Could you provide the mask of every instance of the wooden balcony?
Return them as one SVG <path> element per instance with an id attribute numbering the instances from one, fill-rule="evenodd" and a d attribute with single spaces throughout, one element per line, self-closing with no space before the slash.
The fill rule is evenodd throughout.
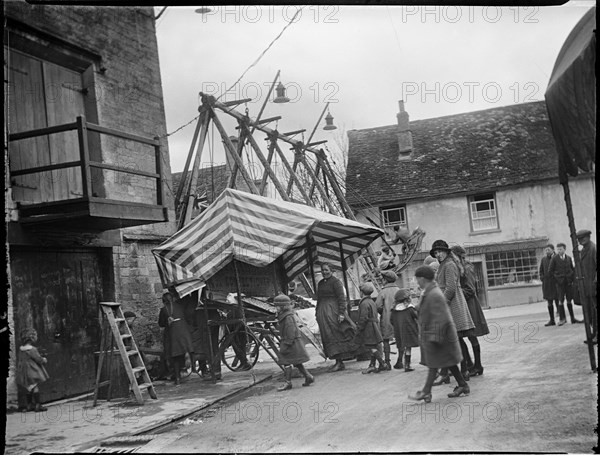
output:
<path id="1" fill-rule="evenodd" d="M 164 204 L 163 190 L 162 159 L 159 141 L 119 131 L 88 122 L 82 117 L 77 117 L 75 122 L 11 134 L 9 136 L 9 151 L 12 145 L 20 155 L 40 153 L 40 147 L 18 145 L 30 140 L 45 145 L 51 141 L 50 137 L 67 132 L 75 132 L 79 150 L 70 150 L 70 155 L 79 159 L 34 166 L 17 165 L 11 161 L 10 177 L 13 188 L 13 196 L 19 211 L 19 223 L 23 226 L 94 232 L 168 221 L 167 208 Z M 132 142 L 141 147 L 152 148 L 151 172 L 100 160 L 90 160 L 90 141 L 95 145 L 95 156 L 99 156 L 100 135 L 108 135 L 122 142 Z M 112 182 L 111 192 L 125 197 L 117 198 L 104 189 L 104 174 L 107 170 L 116 175 L 126 175 L 130 178 L 152 182 L 144 188 L 138 188 L 129 181 L 124 184 Z M 31 195 L 25 197 L 25 190 L 17 191 L 18 187 L 27 188 Z M 77 149 L 75 141 L 71 140 L 70 147 Z M 63 141 L 62 147 L 69 147 L 68 141 Z M 54 178 L 42 180 L 41 175 Z M 70 191 L 63 190 L 70 185 Z M 143 198 L 144 202 L 134 201 Z"/>

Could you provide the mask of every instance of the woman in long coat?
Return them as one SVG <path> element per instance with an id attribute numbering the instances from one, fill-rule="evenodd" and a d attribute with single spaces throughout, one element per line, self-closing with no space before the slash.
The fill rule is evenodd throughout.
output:
<path id="1" fill-rule="evenodd" d="M 462 338 L 460 339 L 464 362 L 461 366 L 468 375 L 473 376 L 482 375 L 484 370 L 481 364 L 480 342 L 476 338 L 490 333 L 487 322 L 477 295 L 477 282 L 475 269 L 472 263 L 466 259 L 466 251 L 460 245 L 455 245 L 450 249 L 455 253 L 464 269 L 464 273 L 461 275 L 460 284 L 467 302 L 468 308 L 475 326 L 473 334 L 468 336 L 470 342 L 473 350 L 475 364 L 472 363 L 466 344 Z"/>
<path id="2" fill-rule="evenodd" d="M 450 308 L 450 311 L 455 324 L 459 339 L 464 337 L 473 336 L 475 326 L 471 317 L 460 283 L 461 270 L 459 267 L 458 259 L 451 251 L 447 243 L 442 240 L 436 240 L 433 244 L 429 254 L 436 258 L 440 264 L 439 268 L 436 275 L 436 280 L 440 289 L 443 293 Z M 434 385 L 439 385 L 443 383 L 449 383 L 450 379 L 447 370 L 442 370 L 440 380 Z"/>
<path id="3" fill-rule="evenodd" d="M 425 385 L 422 390 L 413 395 L 409 395 L 409 399 L 420 400 L 430 403 L 432 397 L 431 392 L 438 368 L 448 368 L 457 381 L 458 385 L 448 397 L 457 397 L 462 394 L 467 395 L 471 392 L 469 387 L 462 376 L 457 365 L 461 359 L 461 354 L 456 327 L 445 296 L 434 280 L 434 271 L 429 266 L 420 266 L 415 273 L 416 280 L 423 292 L 419 306 L 419 326 L 420 338 L 419 342 L 421 355 L 420 363 L 429 368 L 428 374 Z"/>
<path id="4" fill-rule="evenodd" d="M 392 321 L 392 309 L 395 304 L 394 296 L 400 288 L 396 284 L 398 276 L 395 272 L 388 270 L 380 272 L 386 283 L 379 293 L 375 301 L 377 309 L 381 316 L 380 321 L 380 328 L 383 339 L 383 349 L 385 361 L 385 370 L 388 371 L 392 369 L 390 358 L 391 352 L 390 341 L 394 336 L 394 327 Z M 399 352 L 399 356 L 394 368 L 398 368 L 402 363 L 402 356 Z"/>
<path id="5" fill-rule="evenodd" d="M 163 294 L 163 308 L 161 308 L 159 315 L 159 326 L 165 328 L 164 335 L 164 348 L 165 354 L 170 360 L 171 366 L 173 370 L 175 383 L 179 385 L 180 379 L 180 371 L 184 364 L 186 353 L 190 353 L 193 358 L 194 349 L 191 336 L 188 325 L 185 319 L 184 309 L 182 303 L 170 293 Z"/>
<path id="6" fill-rule="evenodd" d="M 346 298 L 343 285 L 333 274 L 331 265 L 324 263 L 320 265 L 323 278 L 318 284 L 317 289 L 316 317 L 326 357 L 337 360 L 331 371 L 339 371 L 345 369 L 342 359 L 344 355 L 356 351 L 357 347 L 353 341 L 356 331 L 356 326 L 349 316 L 347 310 Z"/>

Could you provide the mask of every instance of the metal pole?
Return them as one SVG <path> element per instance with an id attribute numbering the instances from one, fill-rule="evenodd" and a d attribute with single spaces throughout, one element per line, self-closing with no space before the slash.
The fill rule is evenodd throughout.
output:
<path id="1" fill-rule="evenodd" d="M 341 263 L 344 282 L 346 293 L 347 302 L 351 301 L 350 300 L 348 281 L 347 272 L 347 268 L 343 252 L 343 244 L 340 240 L 339 245 L 340 257 Z"/>

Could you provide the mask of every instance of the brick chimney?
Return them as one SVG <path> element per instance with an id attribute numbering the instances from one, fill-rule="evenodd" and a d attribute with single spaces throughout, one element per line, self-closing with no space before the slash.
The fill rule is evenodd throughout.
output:
<path id="1" fill-rule="evenodd" d="M 399 100 L 399 111 L 397 115 L 398 128 L 397 132 L 397 136 L 399 148 L 399 152 L 398 159 L 410 158 L 413 149 L 412 134 L 409 128 L 409 115 L 404 108 L 404 100 Z"/>

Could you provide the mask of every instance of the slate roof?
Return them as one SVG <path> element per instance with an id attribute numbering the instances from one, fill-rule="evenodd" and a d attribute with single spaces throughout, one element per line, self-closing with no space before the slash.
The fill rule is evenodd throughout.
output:
<path id="1" fill-rule="evenodd" d="M 422 198 L 437 197 L 455 193 L 473 193 L 494 190 L 502 187 L 544 180 L 558 176 L 557 154 L 544 101 L 539 101 L 435 118 L 413 121 L 408 124 L 413 136 L 413 151 L 411 159 L 398 160 L 397 124 L 367 129 L 349 131 L 349 154 L 346 181 L 346 197 L 350 205 L 357 208 Z"/>
<path id="2" fill-rule="evenodd" d="M 226 165 L 218 165 L 220 166 L 205 167 L 201 168 L 199 172 L 197 184 L 197 191 L 199 195 L 207 193 L 207 197 L 208 203 L 212 203 L 214 199 L 216 199 L 227 186 L 229 177 L 226 167 Z M 177 192 L 182 176 L 182 172 L 178 172 L 172 174 L 174 192 Z"/>

